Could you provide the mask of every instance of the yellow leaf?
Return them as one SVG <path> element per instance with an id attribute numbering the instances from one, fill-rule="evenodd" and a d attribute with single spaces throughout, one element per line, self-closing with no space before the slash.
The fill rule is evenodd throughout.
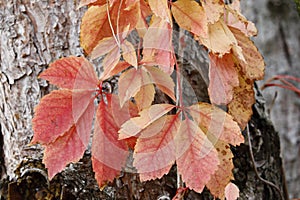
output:
<path id="1" fill-rule="evenodd" d="M 176 106 L 169 104 L 155 104 L 146 109 L 145 109 L 139 113 L 140 117 L 131 118 L 131 119 L 124 123 L 119 131 L 119 139 L 123 139 L 135 136 L 150 125 L 152 123 L 157 120 L 164 115 L 174 108 Z"/>
<path id="2" fill-rule="evenodd" d="M 154 84 L 149 84 L 140 88 L 139 92 L 134 96 L 135 101 L 140 111 L 150 106 L 152 103 L 154 99 L 155 93 L 155 89 L 153 85 Z"/>
<path id="3" fill-rule="evenodd" d="M 172 4 L 172 8 L 171 8 L 173 16 L 180 27 L 189 31 L 198 36 L 205 37 L 207 36 L 208 29 L 207 26 L 207 22 L 204 10 L 196 1 L 188 0 L 179 0 Z"/>
<path id="4" fill-rule="evenodd" d="M 207 19 L 207 22 L 212 24 L 216 22 L 220 19 L 221 15 L 223 15 L 224 11 L 224 1 L 222 0 L 201 0 L 201 4 L 203 7 L 205 11 Z"/>
<path id="5" fill-rule="evenodd" d="M 244 73 L 245 73 L 246 77 L 252 80 L 259 80 L 263 79 L 265 66 L 264 60 L 262 56 L 255 45 L 254 45 L 253 41 L 251 41 L 249 37 L 245 36 L 241 31 L 235 28 L 231 27 L 230 29 L 234 35 L 237 40 L 239 46 L 241 47 L 243 55 L 245 59 L 245 61 L 241 61 L 240 64 Z"/>
<path id="6" fill-rule="evenodd" d="M 168 5 L 168 0 L 148 0 L 150 7 L 154 14 L 164 20 L 171 24 L 172 20 L 170 12 Z"/>
<path id="7" fill-rule="evenodd" d="M 251 80 L 245 77 L 245 76 L 241 71 L 239 74 L 239 86 L 234 88 L 234 94 L 233 99 L 228 105 L 228 113 L 232 115 L 233 116 L 235 121 L 238 122 L 239 125 L 242 130 L 244 130 L 246 126 L 252 115 L 252 106 L 255 102 L 255 99 L 253 87 L 253 80 Z"/>
<path id="8" fill-rule="evenodd" d="M 204 45 L 214 53 L 221 54 L 219 55 L 224 55 L 225 53 L 229 53 L 231 48 L 235 45 L 237 45 L 237 42 L 234 36 L 230 30 L 227 26 L 223 21 L 224 20 L 219 20 L 219 21 L 213 24 L 209 24 L 208 27 L 208 37 L 200 37 L 200 40 L 202 43 Z"/>
<path id="9" fill-rule="evenodd" d="M 121 45 L 122 53 L 122 57 L 123 55 L 124 60 L 136 68 L 138 67 L 137 58 L 134 46 L 128 41 L 126 40 L 124 40 Z"/>

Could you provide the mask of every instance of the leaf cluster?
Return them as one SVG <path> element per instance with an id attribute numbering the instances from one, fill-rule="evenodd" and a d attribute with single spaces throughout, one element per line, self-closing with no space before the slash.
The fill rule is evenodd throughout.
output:
<path id="1" fill-rule="evenodd" d="M 178 172 L 187 187 L 201 193 L 205 185 L 214 196 L 223 199 L 236 199 L 238 195 L 238 188 L 230 182 L 233 178 L 232 172 L 233 166 L 230 145 L 238 145 L 245 141 L 241 133 L 251 116 L 254 97 L 253 85 L 254 81 L 262 78 L 264 73 L 264 60 L 249 37 L 256 36 L 257 31 L 253 23 L 247 20 L 240 12 L 239 0 L 227 5 L 221 0 L 200 0 L 200 4 L 193 0 L 179 0 L 174 2 L 163 0 L 81 0 L 80 6 L 89 6 L 82 19 L 80 34 L 80 44 L 90 59 L 103 58 L 101 65 L 103 71 L 100 77 L 96 76 L 95 68 L 87 58 L 70 56 L 51 63 L 49 68 L 39 75 L 60 88 L 43 97 L 36 108 L 33 123 L 34 136 L 31 143 L 41 143 L 45 148 L 43 161 L 48 169 L 50 180 L 69 163 L 78 161 L 88 146 L 94 117 L 94 130 L 92 134 L 92 162 L 96 180 L 101 188 L 117 177 L 124 166 L 129 155 L 129 148 L 133 151 L 133 164 L 143 181 L 159 178 L 168 172 L 173 164 L 176 163 Z M 211 104 L 200 102 L 190 106 L 183 105 L 180 83 L 180 73 L 172 42 L 174 20 L 182 28 L 190 32 L 195 40 L 207 49 L 210 61 L 208 90 Z M 103 90 L 103 82 L 119 73 L 118 94 L 111 94 Z M 154 104 L 154 96 L 157 88 L 178 104 Z M 132 43 L 127 37 L 135 31 L 139 37 L 138 44 Z M 228 113 L 222 110 L 216 105 L 227 105 Z M 171 76 L 172 72 L 177 74 L 175 83 Z M 179 197 L 185 189 L 181 188 L 177 191 Z M 175 86 L 179 92 L 174 94 Z"/>

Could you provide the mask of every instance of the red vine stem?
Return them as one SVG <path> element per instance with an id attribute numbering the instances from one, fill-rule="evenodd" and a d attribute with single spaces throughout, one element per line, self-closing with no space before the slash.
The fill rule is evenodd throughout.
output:
<path id="1" fill-rule="evenodd" d="M 258 179 L 264 183 L 274 188 L 279 194 L 281 200 L 284 200 L 283 194 L 282 193 L 278 186 L 271 182 L 267 180 L 266 180 L 259 175 L 256 165 L 253 152 L 252 147 L 250 136 L 249 126 L 247 123 L 247 133 L 248 141 L 250 156 L 251 160 L 253 165 L 254 171 Z"/>

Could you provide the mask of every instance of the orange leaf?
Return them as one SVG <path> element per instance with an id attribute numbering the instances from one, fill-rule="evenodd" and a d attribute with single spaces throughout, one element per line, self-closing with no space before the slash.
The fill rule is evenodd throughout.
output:
<path id="1" fill-rule="evenodd" d="M 255 45 L 254 45 L 253 41 L 251 41 L 249 37 L 245 36 L 240 30 L 231 27 L 230 29 L 234 35 L 238 42 L 238 45 L 242 48 L 242 52 L 246 62 L 242 61 L 240 63 L 241 67 L 247 78 L 254 80 L 259 80 L 263 79 L 265 66 L 264 60 L 262 56 Z"/>
<path id="2" fill-rule="evenodd" d="M 175 84 L 172 78 L 167 74 L 158 68 L 156 67 L 150 67 L 144 66 L 144 68 L 146 68 L 150 75 L 153 82 L 160 90 L 166 94 L 175 101 L 176 101 L 176 99 L 174 93 Z"/>
<path id="3" fill-rule="evenodd" d="M 63 170 L 66 165 L 72 162 L 78 162 L 83 155 L 88 145 L 90 133 L 92 127 L 92 123 L 94 114 L 94 102 L 90 101 L 85 111 L 75 124 L 69 129 L 61 136 L 59 136 L 56 140 L 51 143 L 46 145 L 45 148 L 43 162 L 48 170 L 49 179 L 53 179 L 54 175 Z"/>
<path id="4" fill-rule="evenodd" d="M 224 1 L 222 0 L 208 0 L 210 1 L 205 0 L 201 0 L 201 4 L 203 7 L 204 8 L 207 20 L 208 23 L 213 24 L 219 20 L 221 16 L 224 12 Z"/>
<path id="5" fill-rule="evenodd" d="M 206 185 L 207 187 L 214 196 L 219 198 L 220 199 L 224 199 L 225 197 L 225 189 L 226 185 L 233 179 L 232 169 L 233 171 L 234 166 L 232 161 L 233 155 L 228 144 L 225 143 L 220 140 L 218 140 L 214 145 L 218 153 L 218 155 L 220 163 L 216 172 L 212 175 L 210 180 L 209 181 Z"/>
<path id="6" fill-rule="evenodd" d="M 136 68 L 138 67 L 137 58 L 136 52 L 134 46 L 129 41 L 125 40 L 124 40 L 122 44 L 121 43 L 122 55 L 124 59 L 124 60 Z"/>
<path id="7" fill-rule="evenodd" d="M 170 24 L 163 20 L 158 17 L 153 16 L 151 25 L 148 29 L 144 37 L 143 52 L 143 58 L 142 63 L 149 65 L 157 65 L 165 72 L 169 74 L 173 73 L 173 67 L 175 63 L 173 55 L 172 34 L 172 30 Z"/>
<path id="8" fill-rule="evenodd" d="M 236 28 L 243 32 L 246 36 L 250 37 L 258 35 L 257 34 L 257 30 L 253 22 L 247 20 L 240 12 L 240 1 L 233 1 L 232 4 L 226 5 L 225 8 L 227 12 L 227 15 L 224 17 L 228 25 L 232 27 Z"/>
<path id="9" fill-rule="evenodd" d="M 51 63 L 49 68 L 41 73 L 39 77 L 48 80 L 52 84 L 56 85 L 62 88 L 73 89 L 93 89 L 97 87 L 98 81 L 95 71 L 91 63 L 83 57 L 70 56 L 66 58 L 62 58 Z"/>
<path id="10" fill-rule="evenodd" d="M 237 69 L 236 71 L 235 65 L 232 54 L 226 54 L 220 58 L 214 54 L 210 53 L 209 56 L 210 60 L 209 73 L 209 78 L 210 80 L 208 90 L 211 102 L 214 104 L 229 104 L 233 97 L 233 88 L 239 85 L 238 74 Z"/>
<path id="11" fill-rule="evenodd" d="M 226 187 L 225 190 L 225 194 L 226 200 L 236 200 L 239 196 L 239 191 L 238 187 L 234 184 L 233 183 L 229 183 Z"/>
<path id="12" fill-rule="evenodd" d="M 189 31 L 198 36 L 205 37 L 207 37 L 208 28 L 207 26 L 207 22 L 205 14 L 203 7 L 199 5 L 200 4 L 195 1 L 187 0 L 179 0 L 174 3 L 172 3 L 172 13 L 176 21 L 180 27 Z"/>
<path id="13" fill-rule="evenodd" d="M 155 89 L 153 85 L 154 84 L 147 84 L 149 85 L 142 86 L 139 91 L 134 97 L 136 103 L 140 111 L 151 106 L 152 103 L 154 99 L 155 93 Z"/>
<path id="14" fill-rule="evenodd" d="M 164 115 L 174 108 L 176 106 L 169 104 L 155 104 L 146 109 L 142 110 L 139 114 L 141 116 L 132 118 L 126 122 L 122 125 L 120 130 L 119 131 L 119 139 L 124 139 L 132 136 L 136 136 L 138 134 L 152 123 L 157 120 Z"/>
<path id="15" fill-rule="evenodd" d="M 140 17 L 140 11 L 139 13 L 140 6 L 139 2 L 134 3 L 134 4 L 127 7 L 123 1 L 114 1 L 112 5 L 107 8 L 107 5 L 99 6 L 92 6 L 88 8 L 82 19 L 81 27 L 80 32 L 80 39 L 81 45 L 87 54 L 90 54 L 91 52 L 103 38 L 109 37 L 113 37 L 113 33 L 117 37 L 128 33 L 136 27 L 137 22 Z M 107 9 L 109 10 L 110 21 L 108 18 Z"/>
<path id="16" fill-rule="evenodd" d="M 254 84 L 253 80 L 251 80 L 245 77 L 245 75 L 241 72 L 240 71 L 239 78 L 239 86 L 234 88 L 233 92 L 234 92 L 233 100 L 228 104 L 228 113 L 232 115 L 233 116 L 235 121 L 238 122 L 239 125 L 242 130 L 244 130 L 246 126 L 252 115 L 252 107 L 255 102 L 255 96 L 253 88 L 253 84 Z"/>
<path id="17" fill-rule="evenodd" d="M 35 113 L 34 117 L 32 121 L 33 126 L 34 136 L 31 143 L 39 143 L 45 145 L 53 142 L 70 130 L 75 124 L 76 127 L 78 122 L 84 113 L 87 112 L 90 102 L 92 98 L 93 91 L 81 91 L 59 90 L 55 90 L 50 93 L 42 98 L 39 104 L 35 109 Z M 90 130 L 86 130 L 87 134 Z"/>
<path id="18" fill-rule="evenodd" d="M 237 45 L 237 42 L 234 36 L 231 32 L 229 28 L 227 26 L 223 21 L 224 20 L 218 20 L 220 21 L 213 23 L 215 24 L 208 24 L 208 37 L 200 37 L 200 40 L 204 46 L 205 45 L 208 49 L 210 49 L 212 53 L 217 53 L 221 55 L 226 54 L 224 53 L 229 53 L 232 46 Z"/>
<path id="19" fill-rule="evenodd" d="M 102 5 L 104 6 L 92 6 L 88 8 L 83 17 L 80 29 L 80 42 L 81 46 L 85 51 L 88 54 L 92 51 L 99 41 L 105 37 L 110 37 L 111 35 L 109 27 L 104 23 L 108 20 L 106 5 Z M 106 32 L 105 33 L 101 30 L 106 30 Z"/>
<path id="20" fill-rule="evenodd" d="M 180 122 L 177 115 L 166 115 L 154 122 L 144 130 L 141 133 L 137 141 L 133 157 L 134 159 L 133 166 L 137 169 L 140 176 L 141 181 L 145 181 L 153 179 L 160 178 L 165 174 L 167 174 L 174 163 L 176 158 L 175 153 L 175 147 L 173 137 L 177 131 L 179 126 Z"/>
<path id="21" fill-rule="evenodd" d="M 118 175 L 119 175 L 122 167 L 125 166 L 126 160 L 129 154 L 126 142 L 123 140 L 118 140 L 118 133 L 119 127 L 116 123 L 112 113 L 111 96 L 107 95 L 107 99 L 108 105 L 103 101 L 101 101 L 98 107 L 96 114 L 95 129 L 93 137 L 92 148 L 92 160 L 93 170 L 95 173 L 95 177 L 100 187 L 106 184 L 106 182 L 111 181 Z"/>
<path id="22" fill-rule="evenodd" d="M 148 0 L 150 7 L 154 14 L 169 23 L 173 22 L 172 21 L 172 20 L 170 12 L 168 5 L 168 0 Z"/>
<path id="23" fill-rule="evenodd" d="M 120 103 L 122 107 L 124 103 L 132 97 L 134 97 L 139 91 L 141 87 L 152 83 L 149 76 L 145 70 L 141 69 L 142 68 L 137 69 L 131 68 L 133 69 L 130 69 L 121 74 L 118 84 L 119 92 Z"/>
<path id="24" fill-rule="evenodd" d="M 238 145 L 243 142 L 244 142 L 244 139 L 242 135 L 239 127 L 237 123 L 233 120 L 232 116 L 231 116 L 221 109 L 217 107 L 207 103 L 199 103 L 190 107 L 189 108 L 189 112 L 190 114 L 197 123 L 201 129 L 205 132 L 209 132 L 210 134 L 214 135 L 214 137 L 219 139 L 227 143 L 229 143 L 233 145 Z"/>
<path id="25" fill-rule="evenodd" d="M 217 151 L 200 128 L 198 127 L 196 123 L 188 118 L 182 121 L 178 132 L 175 137 L 177 171 L 182 175 L 182 179 L 186 184 L 186 186 L 196 191 L 197 192 L 201 193 L 205 185 L 210 179 L 212 175 L 217 169 L 219 163 Z"/>

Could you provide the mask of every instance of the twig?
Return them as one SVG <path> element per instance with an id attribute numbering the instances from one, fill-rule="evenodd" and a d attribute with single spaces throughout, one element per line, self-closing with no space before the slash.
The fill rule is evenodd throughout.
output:
<path id="1" fill-rule="evenodd" d="M 250 157 L 253 165 L 254 171 L 258 179 L 264 183 L 274 188 L 279 193 L 280 197 L 281 200 L 284 200 L 283 194 L 282 193 L 278 186 L 277 186 L 273 183 L 269 181 L 262 178 L 258 173 L 258 172 L 255 161 L 253 153 L 251 141 L 250 136 L 249 126 L 247 123 L 247 134 L 249 146 Z"/>

